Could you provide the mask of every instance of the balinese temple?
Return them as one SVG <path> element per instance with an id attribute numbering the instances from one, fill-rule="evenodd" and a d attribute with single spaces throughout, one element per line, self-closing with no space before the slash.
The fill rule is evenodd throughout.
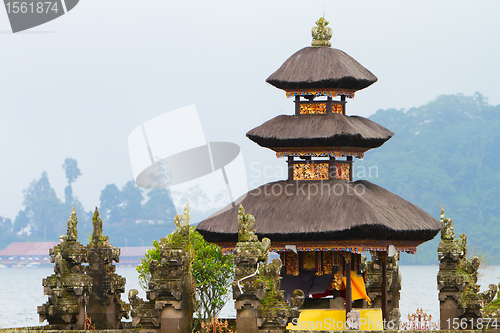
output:
<path id="1" fill-rule="evenodd" d="M 256 233 L 260 238 L 267 237 L 271 240 L 271 249 L 280 254 L 284 266 L 282 270 L 282 288 L 288 297 L 296 289 L 301 289 L 311 298 L 337 298 L 348 313 L 353 306 L 368 307 L 369 301 L 365 295 L 356 296 L 353 289 L 364 288 L 365 277 L 361 274 L 361 253 L 373 250 L 382 261 L 382 310 L 384 318 L 388 316 L 386 307 L 387 281 L 385 266 L 389 249 L 414 254 L 418 245 L 431 239 L 441 230 L 441 223 L 419 208 L 398 196 L 366 180 L 353 181 L 353 160 L 363 158 L 365 151 L 379 147 L 393 136 L 391 131 L 366 118 L 347 114 L 347 100 L 353 98 L 356 92 L 377 82 L 376 76 L 343 51 L 332 48 L 329 41 L 332 34 L 327 21 L 321 18 L 313 29 L 312 46 L 301 49 L 285 61 L 266 81 L 275 87 L 285 91 L 287 97 L 293 99 L 292 115 L 280 115 L 249 131 L 247 137 L 261 146 L 275 151 L 278 158 L 284 158 L 288 166 L 288 178 L 260 186 L 236 201 L 242 204 L 247 213 L 254 215 Z M 208 241 L 216 243 L 230 252 L 237 242 L 238 226 L 237 219 L 238 205 L 233 205 L 201 222 L 196 228 Z M 354 298 L 364 298 L 367 302 L 353 302 Z"/>

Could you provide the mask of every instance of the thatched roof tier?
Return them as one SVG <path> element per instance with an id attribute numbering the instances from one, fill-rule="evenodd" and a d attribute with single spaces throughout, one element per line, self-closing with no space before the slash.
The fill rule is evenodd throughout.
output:
<path id="1" fill-rule="evenodd" d="M 398 196 L 378 186 L 367 181 L 352 182 L 340 180 L 296 182 L 279 181 L 263 185 L 251 191 L 236 201 L 245 207 L 246 213 L 254 215 L 256 234 L 260 237 L 268 237 L 273 242 L 286 242 L 290 244 L 303 242 L 342 241 L 381 241 L 408 242 L 412 244 L 424 242 L 433 238 L 441 229 L 441 223 L 419 208 Z M 226 208 L 201 222 L 196 228 L 208 241 L 217 243 L 236 242 L 238 231 L 238 205 Z"/>
<path id="2" fill-rule="evenodd" d="M 247 137 L 261 146 L 269 148 L 316 147 L 362 147 L 370 149 L 378 147 L 391 138 L 394 133 L 382 126 L 366 118 L 358 116 L 346 116 L 341 114 L 334 113 L 330 114 L 317 114 L 293 116 L 287 115 L 280 115 L 253 129 L 247 133 Z"/>
<path id="3" fill-rule="evenodd" d="M 267 82 L 280 89 L 286 90 L 297 89 L 336 89 L 359 90 L 366 88 L 377 81 L 377 77 L 351 57 L 344 52 L 340 50 L 327 47 L 306 47 L 298 51 L 285 61 L 279 69 L 266 79 Z"/>

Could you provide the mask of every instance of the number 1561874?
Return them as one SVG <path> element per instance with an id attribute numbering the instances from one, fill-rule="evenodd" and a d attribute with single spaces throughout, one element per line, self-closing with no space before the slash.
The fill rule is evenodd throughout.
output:
<path id="1" fill-rule="evenodd" d="M 57 1 L 51 2 L 47 2 L 49 1 L 44 2 L 40 1 L 41 2 L 6 2 L 5 4 L 8 14 L 17 14 L 19 13 L 26 14 L 24 13 L 39 14 L 52 12 L 56 14 L 59 10 Z"/>

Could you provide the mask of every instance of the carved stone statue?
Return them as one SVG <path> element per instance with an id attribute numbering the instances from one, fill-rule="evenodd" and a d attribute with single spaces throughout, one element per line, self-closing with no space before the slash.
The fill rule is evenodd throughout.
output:
<path id="1" fill-rule="evenodd" d="M 251 214 L 246 214 L 242 205 L 239 206 L 238 221 L 238 242 L 248 242 L 259 241 L 254 231 L 255 219 Z"/>
<path id="2" fill-rule="evenodd" d="M 360 311 L 354 309 L 347 313 L 346 318 L 346 329 L 349 330 L 360 330 Z"/>
<path id="3" fill-rule="evenodd" d="M 77 220 L 75 207 L 74 205 L 70 217 L 67 222 L 67 235 L 66 240 L 69 241 L 77 241 L 77 234 L 78 236 L 77 229 Z"/>
<path id="4" fill-rule="evenodd" d="M 96 207 L 94 212 L 93 225 L 92 239 L 94 243 L 98 243 L 100 241 L 103 234 L 103 228 L 102 221 L 99 217 L 98 218 L 99 214 L 97 207 Z M 97 218 L 94 217 L 98 216 L 97 217 Z"/>
<path id="5" fill-rule="evenodd" d="M 300 290 L 295 290 L 294 296 L 288 303 L 284 301 L 284 291 L 280 290 L 281 277 L 279 275 L 282 265 L 280 258 L 275 258 L 272 262 L 268 263 L 270 240 L 266 238 L 259 242 L 253 228 L 255 220 L 253 216 L 245 213 L 244 209 L 240 204 L 238 218 L 238 242 L 234 251 L 235 271 L 235 279 L 233 283 L 233 294 L 237 316 L 236 324 L 238 333 L 256 333 L 260 331 L 284 332 L 287 325 L 294 318 L 298 318 L 299 313 L 298 309 L 304 302 L 304 293 Z"/>
<path id="6" fill-rule="evenodd" d="M 319 47 L 324 46 L 328 46 L 329 48 L 332 44 L 328 41 L 331 39 L 332 35 L 332 29 L 328 26 L 329 22 L 323 17 L 322 17 L 317 21 L 316 22 L 316 27 L 312 27 L 312 38 L 313 36 L 312 46 Z"/>

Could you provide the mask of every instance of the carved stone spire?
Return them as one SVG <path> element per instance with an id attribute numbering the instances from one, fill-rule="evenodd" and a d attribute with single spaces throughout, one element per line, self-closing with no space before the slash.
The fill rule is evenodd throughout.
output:
<path id="1" fill-rule="evenodd" d="M 312 34 L 313 40 L 311 44 L 314 47 L 320 47 L 324 46 L 331 47 L 331 44 L 329 40 L 331 39 L 332 35 L 332 30 L 329 26 L 328 28 L 329 21 L 325 20 L 324 16 L 317 21 L 316 22 L 316 27 L 312 27 Z"/>
<path id="2" fill-rule="evenodd" d="M 99 212 L 96 206 L 94 213 L 93 220 L 92 218 L 93 226 L 92 239 L 94 243 L 98 243 L 102 239 L 103 231 L 103 226 L 102 221 L 99 216 Z"/>
<path id="3" fill-rule="evenodd" d="M 67 222 L 67 236 L 66 240 L 69 241 L 77 241 L 77 219 L 75 207 L 74 205 L 70 217 Z"/>

